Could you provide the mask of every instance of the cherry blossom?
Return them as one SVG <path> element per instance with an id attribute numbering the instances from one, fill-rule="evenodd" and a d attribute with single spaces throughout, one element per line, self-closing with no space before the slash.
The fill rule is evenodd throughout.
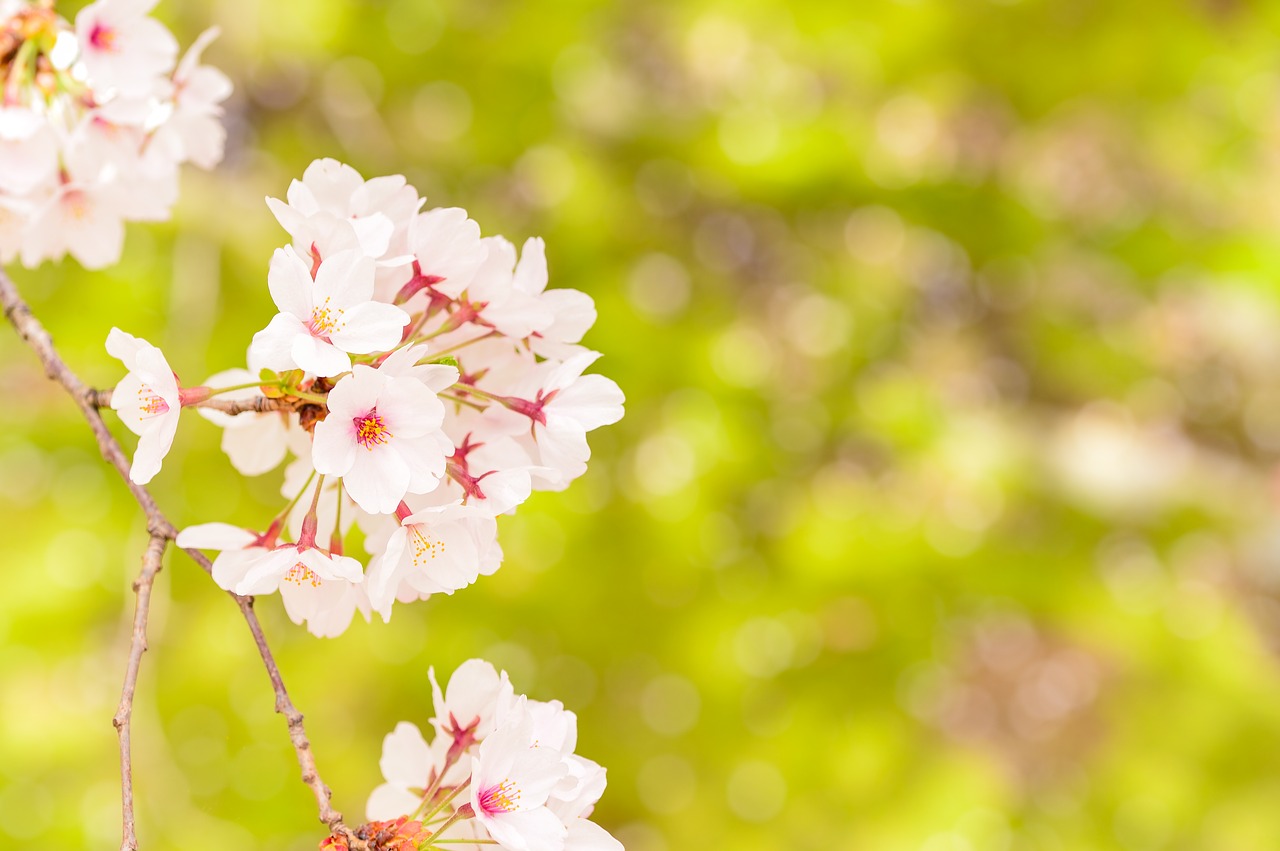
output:
<path id="1" fill-rule="evenodd" d="M 313 278 L 311 266 L 302 260 L 290 245 L 274 252 L 267 281 L 273 299 L 279 311 L 266 328 L 254 335 L 251 357 L 269 369 L 282 370 L 297 368 L 325 377 L 337 375 L 351 368 L 350 354 L 363 354 L 390 349 L 399 342 L 402 328 L 409 322 L 408 314 L 393 305 L 372 301 L 374 281 L 373 261 L 355 250 L 344 250 L 319 263 Z"/>
<path id="2" fill-rule="evenodd" d="M 9 45 L 5 66 L 5 102 L 0 115 L 0 261 L 19 257 L 28 268 L 70 254 L 88 269 L 104 268 L 120 260 L 126 221 L 166 220 L 177 195 L 178 167 L 187 160 L 209 169 L 221 161 L 225 137 L 221 104 L 231 92 L 231 82 L 218 70 L 198 62 L 217 30 L 206 31 L 176 67 L 178 43 L 165 27 L 148 15 L 156 0 L 99 0 L 81 9 L 73 27 L 44 3 L 12 2 L 0 7 L 0 27 Z"/>
<path id="3" fill-rule="evenodd" d="M 555 850 L 563 848 L 567 830 L 561 819 L 546 806 L 551 792 L 566 773 L 560 754 L 553 749 L 535 745 L 532 719 L 527 717 L 496 731 L 481 743 L 477 755 L 472 759 L 471 806 L 477 820 L 500 845 L 512 851 Z"/>
<path id="4" fill-rule="evenodd" d="M 317 160 L 289 188 L 286 201 L 268 200 L 290 242 L 274 252 L 267 273 L 267 288 L 278 312 L 252 340 L 244 367 L 220 371 L 192 399 L 207 419 L 223 429 L 222 446 L 237 471 L 257 476 L 283 465 L 282 508 L 263 534 L 220 530 L 219 583 L 240 595 L 280 593 L 288 615 L 319 636 L 342 633 L 356 613 L 389 619 L 393 606 L 453 593 L 496 571 L 502 562 L 498 518 L 513 512 L 537 489 L 561 489 L 587 469 L 589 432 L 622 416 L 623 395 L 612 379 L 585 372 L 600 356 L 579 343 L 595 314 L 588 295 L 548 288 L 547 254 L 540 238 L 527 240 L 519 257 L 511 241 L 483 235 L 460 207 L 422 211 L 418 192 L 399 175 L 367 179 L 337 160 Z M 456 709 L 438 713 L 451 726 L 439 729 L 454 753 L 477 743 L 493 728 L 492 716 Z M 125 102 L 116 102 L 107 116 L 82 128 L 82 133 L 131 138 L 136 117 Z M 87 145 L 83 168 L 118 169 L 114 156 L 128 160 L 129 143 L 116 150 L 105 143 Z M 197 85 L 202 37 L 174 75 L 174 86 Z M 344 549 L 353 525 L 362 530 L 369 570 Z M 0 202 L 0 245 L 4 244 L 7 206 Z M 197 86 L 220 91 L 215 74 Z M 491 686 L 499 681 L 491 667 L 482 679 Z M 460 671 L 463 682 L 478 672 Z"/>
<path id="5" fill-rule="evenodd" d="M 430 672 L 435 701 L 434 736 L 429 743 L 416 725 L 403 721 L 384 739 L 380 766 L 385 781 L 369 797 L 366 812 L 369 819 L 421 818 L 427 829 L 444 830 L 451 847 L 478 848 L 494 844 L 513 851 L 566 848 L 572 851 L 621 851 L 621 844 L 589 818 L 606 785 L 606 769 L 574 752 L 577 738 L 576 716 L 557 701 L 535 701 L 513 692 L 507 677 L 482 660 L 472 658 L 456 670 L 444 695 Z"/>
<path id="6" fill-rule="evenodd" d="M 90 77 L 105 89 L 114 89 L 126 95 L 148 95 L 156 77 L 168 73 L 174 66 L 178 50 L 177 42 L 169 31 L 157 21 L 147 16 L 159 0 L 99 0 L 83 8 L 76 17 L 75 28 L 83 62 Z"/>
<path id="7" fill-rule="evenodd" d="M 446 409 L 426 385 L 413 377 L 395 377 L 365 365 L 355 366 L 350 377 L 338 383 L 328 396 L 329 416 L 315 428 L 313 459 L 317 472 L 342 478 L 346 491 L 362 509 L 373 514 L 393 512 L 407 493 L 425 493 L 435 488 L 445 468 L 445 459 L 453 446 L 440 429 Z"/>
<path id="8" fill-rule="evenodd" d="M 159 472 L 163 459 L 170 449 L 177 429 L 181 405 L 178 381 L 159 348 L 113 327 L 106 341 L 107 352 L 124 363 L 128 373 L 116 386 L 112 393 L 111 406 L 124 424 L 140 438 L 130 471 L 130 477 L 136 484 L 146 484 Z"/>

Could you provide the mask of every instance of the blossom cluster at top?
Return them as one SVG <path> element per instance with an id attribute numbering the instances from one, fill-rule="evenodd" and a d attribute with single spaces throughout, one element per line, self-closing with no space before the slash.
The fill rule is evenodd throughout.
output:
<path id="1" fill-rule="evenodd" d="M 364 180 L 354 169 L 333 160 L 318 160 L 290 187 L 286 200 L 267 201 L 292 240 L 271 259 L 267 284 L 278 312 L 251 340 L 247 368 L 221 372 L 197 387 L 181 387 L 160 349 L 113 328 L 106 348 L 129 369 L 112 393 L 111 406 L 140 438 L 130 476 L 143 484 L 158 472 L 175 434 L 180 408 L 191 405 L 224 429 L 222 445 L 236 469 L 249 476 L 267 472 L 293 456 L 284 473 L 284 509 L 257 530 L 213 522 L 185 528 L 178 544 L 218 551 L 212 574 L 219 586 L 246 596 L 280 591 L 289 616 L 322 637 L 344 632 L 355 611 L 389 618 L 393 604 L 455 591 L 496 570 L 503 555 L 496 539 L 496 516 L 513 511 L 534 489 L 559 490 L 587 470 L 587 432 L 621 418 L 623 395 L 613 380 L 584 372 L 599 356 L 578 343 L 596 318 L 592 299 L 578 290 L 549 289 L 543 241 L 530 238 L 520 253 L 501 236 L 481 237 L 479 226 L 457 207 L 421 211 L 424 202 L 401 175 Z M 353 523 L 363 534 L 369 571 L 343 548 Z"/>
<path id="2" fill-rule="evenodd" d="M 202 51 L 217 34 L 215 29 L 202 34 L 179 62 L 176 38 L 149 14 L 157 0 L 99 0 L 81 9 L 71 26 L 46 3 L 0 0 L 0 79 L 4 88 L 0 113 L 0 263 L 19 257 L 28 268 L 69 253 L 87 268 L 103 268 L 119 260 L 126 221 L 163 221 L 177 197 L 177 168 L 187 160 L 207 169 L 221 161 L 225 139 L 221 103 L 231 94 L 231 82 L 220 70 L 199 63 Z"/>
<path id="3" fill-rule="evenodd" d="M 428 743 L 415 723 L 402 722 L 385 738 L 380 766 L 386 782 L 374 790 L 367 803 L 364 837 L 383 849 L 455 848 L 475 851 L 494 844 L 510 851 L 622 851 L 622 844 L 588 818 L 606 786 L 606 769 L 576 753 L 577 717 L 559 701 L 541 702 L 516 694 L 507 677 L 482 660 L 472 659 L 458 667 L 443 691 L 430 671 L 435 715 L 430 721 L 433 739 Z M 335 835 L 321 843 L 321 851 L 347 851 L 348 843 Z"/>

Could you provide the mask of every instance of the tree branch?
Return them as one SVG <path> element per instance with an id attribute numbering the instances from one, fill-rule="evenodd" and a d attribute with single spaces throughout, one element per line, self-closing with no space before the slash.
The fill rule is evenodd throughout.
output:
<path id="1" fill-rule="evenodd" d="M 133 702 L 142 655 L 147 649 L 146 631 L 151 593 L 155 578 L 162 568 L 162 560 L 169 539 L 161 534 L 153 533 L 143 557 L 141 571 L 133 584 L 136 600 L 130 652 L 120 700 L 113 722 L 119 737 L 122 794 L 122 834 L 121 851 L 137 851 L 133 795 L 131 749 L 131 719 Z"/>
<path id="2" fill-rule="evenodd" d="M 102 455 L 119 473 L 144 513 L 153 544 L 157 538 L 166 541 L 176 538 L 176 530 L 165 517 L 146 488 L 131 481 L 129 477 L 130 464 L 121 447 L 107 428 L 97 408 L 110 394 L 87 387 L 58 355 L 48 332 L 34 316 L 8 275 L 0 268 L 0 300 L 6 317 L 39 359 L 47 376 L 62 385 L 87 420 Z M 228 593 L 236 603 L 253 637 L 275 692 L 275 710 L 286 718 L 290 738 L 301 769 L 303 782 L 310 788 L 316 800 L 319 818 L 332 832 L 347 837 L 351 849 L 367 849 L 367 843 L 357 837 L 343 822 L 342 815 L 331 806 L 331 791 L 319 775 L 303 723 L 303 716 L 292 702 L 253 608 L 253 598 Z M 141 584 L 148 567 L 144 560 L 143 575 L 139 577 L 139 590 L 135 620 L 135 635 L 125 687 L 130 697 L 136 677 L 136 667 L 142 651 L 138 644 L 138 623 L 145 625 L 150 586 L 144 596 Z M 127 762 L 128 733 L 122 730 L 122 777 L 126 778 L 125 795 L 126 816 L 122 849 L 136 849 L 131 820 L 131 769 Z M 212 565 L 201 552 L 189 549 L 184 551 L 207 573 L 212 573 Z M 123 722 L 127 731 L 127 712 Z M 143 636 L 141 648 L 146 648 Z"/>
<path id="3" fill-rule="evenodd" d="M 229 415 L 237 415 L 243 413 L 264 413 L 284 411 L 295 411 L 299 405 L 294 401 L 281 398 L 269 398 L 262 395 L 247 399 L 228 399 L 210 398 L 188 406 L 216 410 Z M 112 389 L 90 389 L 85 391 L 87 400 L 95 408 L 109 408 L 111 404 Z"/>

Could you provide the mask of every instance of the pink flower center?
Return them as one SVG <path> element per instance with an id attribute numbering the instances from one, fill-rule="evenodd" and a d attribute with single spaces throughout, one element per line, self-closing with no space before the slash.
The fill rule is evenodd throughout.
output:
<path id="1" fill-rule="evenodd" d="M 88 197 L 82 190 L 73 189 L 63 193 L 60 203 L 64 211 L 69 217 L 78 221 L 82 221 L 89 217 L 92 211 L 92 206 Z"/>
<path id="2" fill-rule="evenodd" d="M 511 812 L 518 809 L 521 795 L 519 787 L 511 780 L 507 779 L 502 781 L 499 785 L 482 790 L 479 796 L 479 803 L 482 810 L 489 815 Z"/>
<path id="3" fill-rule="evenodd" d="M 117 34 L 114 29 L 97 22 L 90 31 L 89 42 L 95 49 L 105 51 L 114 52 L 116 49 Z"/>
<path id="4" fill-rule="evenodd" d="M 170 409 L 168 403 L 147 385 L 141 385 L 137 392 L 139 410 L 144 417 L 152 417 L 166 414 Z"/>
<path id="5" fill-rule="evenodd" d="M 332 332 L 337 329 L 342 316 L 342 311 L 330 308 L 330 298 L 326 298 L 323 303 L 313 308 L 311 316 L 307 326 L 313 335 L 317 337 L 327 339 Z"/>
<path id="6" fill-rule="evenodd" d="M 393 436 L 388 430 L 385 422 L 375 408 L 362 416 L 352 418 L 356 433 L 356 440 L 358 444 L 370 450 L 375 446 L 384 444 Z"/>

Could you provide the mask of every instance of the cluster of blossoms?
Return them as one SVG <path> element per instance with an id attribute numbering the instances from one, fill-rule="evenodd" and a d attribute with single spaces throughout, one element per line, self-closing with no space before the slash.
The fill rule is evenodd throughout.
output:
<path id="1" fill-rule="evenodd" d="M 165 221 L 177 195 L 177 171 L 185 161 L 210 169 L 222 159 L 225 137 L 221 104 L 231 93 L 231 83 L 221 71 L 200 64 L 200 56 L 217 31 L 205 31 L 179 62 L 176 38 L 161 24 L 148 16 L 156 0 L 99 0 L 81 9 L 72 27 L 46 3 L 0 0 L 0 75 L 4 98 L 0 110 L 0 263 L 19 257 L 28 268 L 69 253 L 87 268 L 103 268 L 119 260 L 126 221 Z"/>
<path id="2" fill-rule="evenodd" d="M 621 851 L 622 845 L 605 830 L 587 819 L 606 786 L 605 768 L 574 753 L 577 736 L 576 716 L 558 701 L 540 702 L 515 694 L 505 672 L 499 673 L 488 663 L 474 658 L 458 668 L 443 691 L 431 671 L 435 716 L 430 721 L 434 736 L 429 744 L 416 725 L 403 721 L 385 738 L 380 766 L 386 782 L 373 791 L 368 801 L 363 838 L 379 849 L 416 849 L 436 846 L 477 850 L 495 844 L 511 851 Z M 348 843 L 338 835 L 321 842 L 321 851 L 347 851 Z"/>
<path id="3" fill-rule="evenodd" d="M 185 528 L 177 540 L 181 546 L 218 550 L 212 574 L 219 586 L 246 596 L 280 591 L 288 615 L 321 637 L 344 632 L 355 611 L 389 618 L 393 604 L 453 592 L 496 570 L 503 555 L 496 539 L 496 516 L 513 511 L 534 489 L 559 490 L 585 471 L 590 452 L 586 433 L 621 418 L 623 395 L 613 380 L 584 372 L 599 356 L 577 344 L 596 318 L 592 299 L 577 290 L 548 289 L 543 241 L 531 238 L 520 253 L 502 237 L 481 237 L 479 227 L 459 208 L 421 210 L 425 203 L 401 175 L 364 180 L 355 170 L 332 160 L 319 160 L 291 185 L 286 199 L 267 202 L 293 241 L 272 256 L 267 286 L 279 312 L 252 338 L 246 368 L 219 373 L 197 387 L 182 388 L 159 349 L 114 328 L 106 346 L 130 371 L 112 392 L 111 405 L 140 438 L 130 476 L 143 484 L 157 473 L 174 436 L 181 407 L 193 405 L 224 430 L 222 446 L 239 472 L 261 475 L 293 456 L 284 473 L 285 508 L 261 530 L 211 523 Z M 369 571 L 342 546 L 353 524 L 363 533 Z"/>

